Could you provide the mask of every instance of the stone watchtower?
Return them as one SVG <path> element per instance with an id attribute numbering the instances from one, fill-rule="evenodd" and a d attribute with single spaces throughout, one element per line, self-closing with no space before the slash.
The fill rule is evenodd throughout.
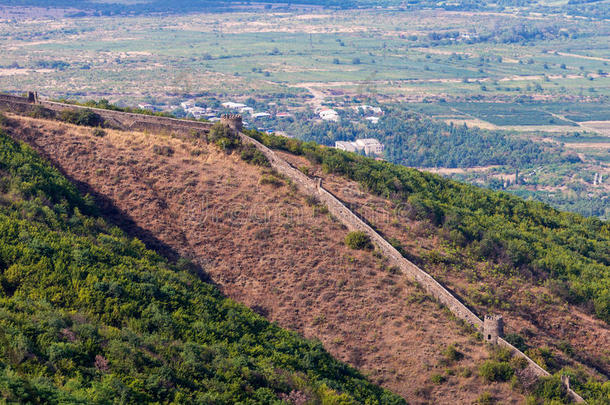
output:
<path id="1" fill-rule="evenodd" d="M 28 101 L 29 103 L 38 104 L 39 101 L 37 92 L 30 92 L 32 91 L 28 92 Z"/>
<path id="2" fill-rule="evenodd" d="M 503 337 L 503 317 L 500 315 L 485 315 L 484 320 L 483 330 L 484 338 L 485 342 L 495 345 L 497 344 L 499 338 Z"/>
<path id="3" fill-rule="evenodd" d="M 238 132 L 239 132 L 243 129 L 242 116 L 238 114 L 226 114 L 221 116 L 221 123 L 226 126 Z"/>

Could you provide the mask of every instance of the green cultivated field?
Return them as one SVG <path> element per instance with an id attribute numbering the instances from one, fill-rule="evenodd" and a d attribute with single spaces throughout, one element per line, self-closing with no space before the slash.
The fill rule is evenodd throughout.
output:
<path id="1" fill-rule="evenodd" d="M 44 97 L 83 100 L 104 98 L 127 107 L 147 102 L 162 110 L 185 113 L 175 106 L 190 98 L 204 106 L 218 107 L 223 101 L 243 101 L 259 112 L 270 112 L 273 117 L 264 121 L 245 116 L 251 126 L 271 131 L 282 130 L 289 135 L 334 144 L 335 140 L 353 139 L 383 133 L 389 140 L 396 125 L 383 118 L 376 128 L 364 120 L 364 116 L 352 114 L 352 108 L 364 103 L 415 112 L 439 121 L 509 132 L 486 139 L 502 139 L 502 144 L 485 145 L 486 149 L 505 150 L 512 144 L 506 137 L 537 142 L 554 142 L 561 151 L 557 156 L 572 162 L 561 176 L 555 175 L 552 182 L 526 178 L 530 183 L 512 184 L 507 190 L 547 201 L 546 194 L 576 201 L 569 209 L 607 218 L 610 184 L 593 185 L 583 180 L 598 172 L 610 180 L 607 154 L 610 147 L 610 25 L 606 20 L 575 16 L 603 15 L 603 2 L 579 6 L 558 2 L 535 2 L 519 10 L 482 4 L 457 10 L 426 9 L 432 3 L 420 1 L 405 9 L 396 2 L 385 2 L 386 9 L 326 9 L 319 6 L 299 9 L 276 5 L 271 12 L 260 5 L 225 13 L 149 14 L 139 11 L 133 15 L 62 17 L 40 11 L 36 17 L 8 15 L 0 21 L 0 90 L 16 93 L 35 88 Z M 469 171 L 467 166 L 457 164 L 465 173 L 448 173 L 486 187 L 504 187 L 516 169 L 529 173 L 539 166 L 504 166 L 495 172 Z M 332 107 L 344 118 L 321 138 L 317 108 Z M 387 158 L 412 155 L 407 145 L 389 141 Z M 422 155 L 421 162 L 443 168 L 444 160 Z M 277 112 L 290 112 L 299 123 L 273 118 Z M 472 165 L 487 165 L 488 159 L 472 156 Z M 577 206 L 581 198 L 595 201 L 582 210 Z M 519 150 L 508 150 L 506 156 L 519 154 Z"/>

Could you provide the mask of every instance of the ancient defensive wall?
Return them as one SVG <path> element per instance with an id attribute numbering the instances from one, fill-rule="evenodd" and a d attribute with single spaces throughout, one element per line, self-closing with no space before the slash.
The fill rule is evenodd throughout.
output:
<path id="1" fill-rule="evenodd" d="M 36 93 L 29 93 L 30 97 L 23 97 L 0 94 L 0 110 L 23 114 L 34 114 L 51 118 L 57 118 L 64 111 L 90 110 L 100 116 L 104 122 L 104 126 L 117 129 L 163 133 L 176 133 L 187 135 L 193 132 L 199 134 L 209 132 L 212 124 L 203 122 L 177 119 L 173 118 L 123 112 L 48 101 L 39 100 Z"/>
<path id="2" fill-rule="evenodd" d="M 222 118 L 221 122 L 238 134 L 242 142 L 254 145 L 265 156 L 276 171 L 291 180 L 302 193 L 314 197 L 327 206 L 330 213 L 351 231 L 362 231 L 366 233 L 384 256 L 406 276 L 424 288 L 426 292 L 443 304 L 458 318 L 473 326 L 481 332 L 485 332 L 484 341 L 507 348 L 514 355 L 525 359 L 532 374 L 538 377 L 550 376 L 547 372 L 522 352 L 502 338 L 503 328 L 503 319 L 497 316 L 487 316 L 482 320 L 447 289 L 426 272 L 405 258 L 388 242 L 371 227 L 362 220 L 337 198 L 323 187 L 321 179 L 309 177 L 291 165 L 263 144 L 241 132 L 242 126 L 241 116 L 229 115 Z M 87 109 L 95 112 L 103 119 L 106 125 L 123 130 L 135 130 L 153 132 L 168 132 L 175 133 L 182 137 L 197 136 L 202 133 L 208 133 L 213 124 L 208 123 L 100 109 L 47 101 L 40 101 L 36 93 L 29 93 L 28 98 L 0 94 L 0 110 L 21 114 L 30 114 L 42 110 L 51 117 L 57 117 L 62 111 Z M 569 379 L 561 378 L 574 402 L 585 402 L 582 398 L 569 387 Z"/>

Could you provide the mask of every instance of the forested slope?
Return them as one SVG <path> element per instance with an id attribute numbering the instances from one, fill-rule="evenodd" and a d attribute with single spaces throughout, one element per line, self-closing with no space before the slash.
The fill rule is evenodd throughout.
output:
<path id="1" fill-rule="evenodd" d="M 181 403 L 270 403 L 308 399 L 325 403 L 404 403 L 402 399 L 367 382 L 358 372 L 334 360 L 319 343 L 305 340 L 272 324 L 244 307 L 222 296 L 215 287 L 201 281 L 187 261 L 172 265 L 96 215 L 96 209 L 87 198 L 82 198 L 68 181 L 36 155 L 31 149 L 0 134 L 0 397 L 3 402 L 34 403 L 143 403 L 148 402 Z"/>
<path id="2" fill-rule="evenodd" d="M 377 124 L 364 125 L 360 123 L 343 121 L 339 123 L 325 121 L 313 124 L 305 120 L 294 120 L 294 122 L 281 123 L 280 128 L 286 132 L 306 141 L 313 141 L 325 145 L 334 146 L 335 141 L 352 141 L 364 136 L 377 139 L 386 146 L 386 158 L 393 163 L 415 167 L 444 167 L 448 168 L 499 165 L 519 168 L 535 165 L 566 162 L 565 150 L 555 145 L 514 138 L 503 131 L 489 131 L 463 125 L 450 125 L 443 122 L 431 120 L 420 115 L 395 108 L 388 111 Z"/>

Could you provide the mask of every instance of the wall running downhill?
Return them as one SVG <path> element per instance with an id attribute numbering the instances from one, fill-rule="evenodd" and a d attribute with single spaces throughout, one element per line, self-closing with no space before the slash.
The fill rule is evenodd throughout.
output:
<path id="1" fill-rule="evenodd" d="M 252 144 L 267 157 L 274 169 L 291 180 L 301 192 L 317 198 L 326 205 L 330 213 L 342 223 L 351 231 L 363 231 L 368 235 L 382 253 L 409 278 L 420 285 L 432 296 L 447 307 L 456 317 L 465 321 L 482 331 L 483 321 L 429 274 L 408 260 L 378 233 L 355 214 L 350 209 L 331 193 L 322 187 L 321 179 L 313 180 L 281 158 L 273 151 L 258 141 L 242 133 L 238 133 L 243 142 Z M 538 377 L 546 377 L 550 374 L 537 364 L 525 354 L 500 337 L 497 344 L 506 348 L 514 355 L 525 358 L 532 373 Z M 583 398 L 571 389 L 567 391 L 574 401 L 580 403 L 584 402 Z"/>
<path id="2" fill-rule="evenodd" d="M 238 131 L 239 136 L 242 141 L 253 145 L 265 155 L 274 169 L 292 181 L 302 193 L 316 198 L 327 206 L 330 213 L 352 231 L 363 231 L 369 236 L 383 254 L 409 278 L 423 287 L 428 293 L 450 309 L 454 315 L 482 331 L 483 321 L 430 275 L 405 258 L 388 242 L 371 227 L 362 220 L 337 198 L 323 187 L 320 179 L 312 179 L 281 158 L 273 151 L 258 141 Z M 68 104 L 45 101 L 30 102 L 27 98 L 0 94 L 0 110 L 21 114 L 30 114 L 41 109 L 51 117 L 57 117 L 62 111 L 85 109 L 92 110 L 103 118 L 106 124 L 120 129 L 146 131 L 153 133 L 176 133 L 182 137 L 198 137 L 210 131 L 212 124 L 203 122 L 185 120 L 85 107 Z M 523 357 L 527 360 L 529 369 L 538 377 L 548 376 L 548 373 L 527 356 L 500 337 L 497 344 L 508 349 L 515 355 Z M 580 396 L 570 389 L 569 394 L 575 402 L 585 402 Z"/>

